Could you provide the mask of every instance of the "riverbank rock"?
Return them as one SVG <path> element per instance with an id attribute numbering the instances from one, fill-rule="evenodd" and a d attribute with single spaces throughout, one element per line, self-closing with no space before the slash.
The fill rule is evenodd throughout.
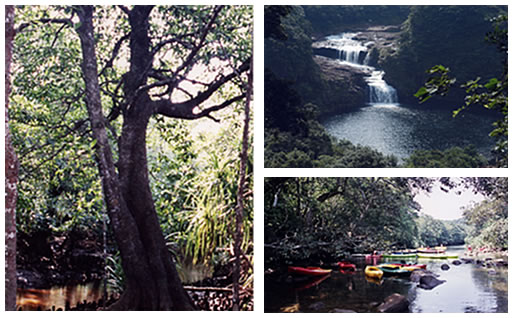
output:
<path id="1" fill-rule="evenodd" d="M 451 267 L 447 264 L 442 264 L 441 267 L 442 270 L 449 270 L 450 268 Z"/>
<path id="2" fill-rule="evenodd" d="M 410 276 L 410 280 L 413 282 L 418 283 L 421 277 L 425 275 L 432 275 L 432 272 L 422 269 L 416 269 L 418 270 L 414 270 Z"/>
<path id="3" fill-rule="evenodd" d="M 500 267 L 503 266 L 507 267 L 508 266 L 508 262 L 503 259 L 495 259 L 497 260 L 493 260 L 493 262 L 496 266 Z"/>
<path id="4" fill-rule="evenodd" d="M 465 264 L 469 264 L 474 262 L 474 259 L 470 258 L 461 258 L 461 262 L 462 260 Z"/>
<path id="5" fill-rule="evenodd" d="M 462 264 L 463 263 L 459 260 L 453 260 L 452 263 L 453 265 L 458 266 Z"/>
<path id="6" fill-rule="evenodd" d="M 437 275 L 427 270 L 416 270 L 411 274 L 410 279 L 412 282 L 418 283 L 418 287 L 429 290 L 445 282 L 445 280 L 441 280 L 437 279 Z"/>
<path id="7" fill-rule="evenodd" d="M 421 277 L 420 278 L 419 283 L 417 286 L 424 289 L 430 290 L 441 284 L 445 282 L 445 280 L 440 280 L 435 277 L 432 275 L 425 275 Z"/>
<path id="8" fill-rule="evenodd" d="M 388 313 L 407 312 L 409 308 L 409 303 L 406 297 L 397 293 L 395 293 L 386 298 L 384 302 L 378 307 L 379 312 Z"/>

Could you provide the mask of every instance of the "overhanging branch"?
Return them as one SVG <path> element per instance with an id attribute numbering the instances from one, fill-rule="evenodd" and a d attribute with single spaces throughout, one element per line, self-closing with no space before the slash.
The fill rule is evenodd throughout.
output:
<path id="1" fill-rule="evenodd" d="M 205 117 L 218 121 L 210 115 L 211 113 L 225 108 L 234 103 L 242 99 L 247 95 L 243 94 L 227 100 L 220 104 L 203 109 L 199 112 L 194 112 L 196 105 L 192 107 L 186 104 L 172 104 L 169 100 L 165 99 L 158 100 L 152 102 L 155 109 L 154 113 L 160 114 L 168 117 L 175 118 L 191 120 L 197 119 Z"/>

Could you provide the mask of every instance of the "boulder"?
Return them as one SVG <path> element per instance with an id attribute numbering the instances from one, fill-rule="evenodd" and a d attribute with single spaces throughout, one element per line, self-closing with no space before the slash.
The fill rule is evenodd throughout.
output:
<path id="1" fill-rule="evenodd" d="M 495 259 L 497 260 L 493 260 L 493 263 L 497 266 L 508 266 L 508 262 L 502 259 Z"/>
<path id="2" fill-rule="evenodd" d="M 453 259 L 452 264 L 457 266 L 462 264 L 463 263 L 459 260 L 454 260 Z"/>
<path id="3" fill-rule="evenodd" d="M 397 293 L 394 293 L 385 299 L 383 303 L 378 307 L 379 312 L 395 313 L 400 312 L 407 312 L 409 308 L 409 303 L 406 297 Z"/>
<path id="4" fill-rule="evenodd" d="M 451 267 L 447 264 L 442 264 L 441 267 L 442 270 L 449 270 L 450 268 Z"/>
<path id="5" fill-rule="evenodd" d="M 411 275 L 410 278 L 411 281 L 417 283 L 418 283 L 421 277 L 427 275 L 431 275 L 436 276 L 430 271 L 421 269 L 419 270 L 414 270 Z"/>
<path id="6" fill-rule="evenodd" d="M 440 280 L 435 277 L 436 276 L 430 275 L 423 275 L 425 276 L 421 276 L 419 282 L 418 287 L 425 289 L 430 290 L 441 284 L 445 282 L 445 280 Z"/>

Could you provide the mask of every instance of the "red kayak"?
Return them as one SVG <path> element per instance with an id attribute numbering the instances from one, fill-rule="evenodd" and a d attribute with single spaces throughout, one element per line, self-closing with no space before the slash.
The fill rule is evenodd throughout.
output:
<path id="1" fill-rule="evenodd" d="M 356 266 L 353 264 L 349 262 L 341 261 L 343 262 L 338 262 L 339 267 L 341 270 L 348 271 L 356 271 Z"/>
<path id="2" fill-rule="evenodd" d="M 288 272 L 291 273 L 305 275 L 318 276 L 325 275 L 331 272 L 331 269 L 323 269 L 319 267 L 302 267 L 288 266 Z"/>

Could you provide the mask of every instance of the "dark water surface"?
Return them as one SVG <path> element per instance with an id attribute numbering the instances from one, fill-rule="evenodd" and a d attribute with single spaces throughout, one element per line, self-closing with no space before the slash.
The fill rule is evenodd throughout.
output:
<path id="1" fill-rule="evenodd" d="M 99 281 L 81 285 L 63 286 L 55 287 L 48 289 L 18 289 L 16 300 L 18 310 L 65 310 L 66 307 L 75 307 L 77 304 L 86 302 L 89 303 L 101 301 L 103 297 L 103 284 Z"/>
<path id="2" fill-rule="evenodd" d="M 508 312 L 508 268 L 495 268 L 495 273 L 483 267 L 473 264 L 452 265 L 450 260 L 422 260 L 418 262 L 428 264 L 427 269 L 439 275 L 439 279 L 447 281 L 431 290 L 426 290 L 419 288 L 407 278 L 399 278 L 387 277 L 380 281 L 367 280 L 363 271 L 365 266 L 363 258 L 361 264 L 355 258 L 353 261 L 358 265 L 357 272 L 348 275 L 334 270 L 329 277 L 315 285 L 309 286 L 309 282 L 302 284 L 293 284 L 278 283 L 265 278 L 265 312 L 334 312 L 340 310 L 350 310 L 358 312 L 376 312 L 376 306 L 393 293 L 398 293 L 407 297 L 410 303 L 410 312 L 434 313 L 439 312 L 455 313 L 464 312 Z M 463 248 L 448 248 L 451 253 L 463 253 Z M 444 272 L 440 267 L 445 263 L 449 264 L 450 269 Z"/>
<path id="3" fill-rule="evenodd" d="M 488 157 L 495 141 L 487 135 L 493 130 L 492 122 L 496 119 L 468 111 L 463 111 L 458 117 L 452 118 L 452 109 L 433 108 L 395 104 L 371 104 L 355 111 L 333 116 L 322 121 L 323 126 L 327 129 L 330 134 L 339 139 L 347 139 L 353 143 L 368 146 L 385 154 L 396 156 L 400 159 L 407 158 L 417 149 L 444 149 L 456 146 L 464 147 L 470 144 L 475 145 L 479 152 Z"/>

